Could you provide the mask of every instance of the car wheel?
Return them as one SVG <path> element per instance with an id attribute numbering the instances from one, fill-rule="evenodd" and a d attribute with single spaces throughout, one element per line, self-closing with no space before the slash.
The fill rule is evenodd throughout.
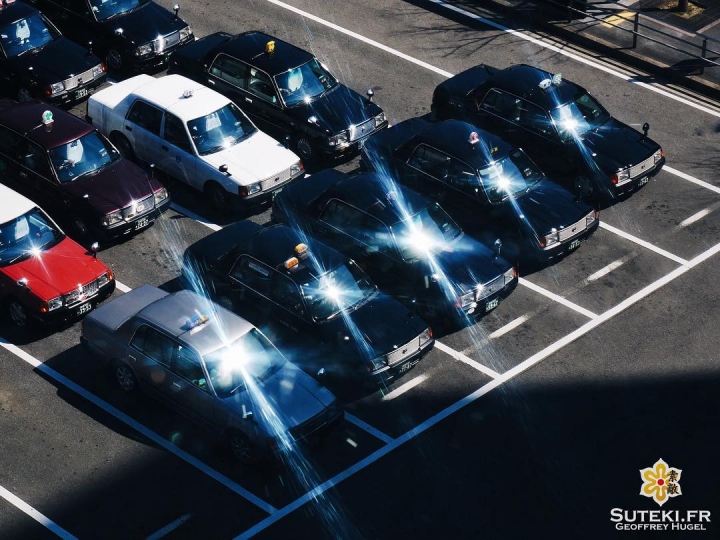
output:
<path id="1" fill-rule="evenodd" d="M 19 328 L 26 328 L 30 322 L 25 308 L 18 299 L 13 297 L 8 300 L 6 308 L 9 321 L 15 326 Z"/>
<path id="2" fill-rule="evenodd" d="M 124 71 L 125 65 L 123 55 L 118 50 L 114 49 L 110 49 L 106 55 L 106 64 L 108 68 L 114 71 L 120 73 Z"/>
<path id="3" fill-rule="evenodd" d="M 20 102 L 24 102 L 32 100 L 32 96 L 30 92 L 25 88 L 21 88 L 18 92 L 18 101 Z"/>
<path id="4" fill-rule="evenodd" d="M 126 393 L 133 393 L 137 388 L 137 379 L 132 369 L 128 365 L 123 362 L 118 361 L 113 364 L 113 372 L 116 382 L 120 388 L 122 390 Z"/>
<path id="5" fill-rule="evenodd" d="M 72 228 L 79 239 L 84 240 L 88 237 L 89 231 L 88 227 L 84 220 L 80 218 L 74 218 L 72 224 Z"/>
<path id="6" fill-rule="evenodd" d="M 231 196 L 224 188 L 217 183 L 209 180 L 205 185 L 205 192 L 214 210 L 220 213 L 226 213 L 230 211 L 231 207 Z"/>
<path id="7" fill-rule="evenodd" d="M 310 163 L 316 158 L 315 143 L 307 134 L 298 134 L 295 139 L 294 149 L 296 153 L 304 163 Z"/>
<path id="8" fill-rule="evenodd" d="M 247 464 L 251 464 L 257 462 L 259 457 L 256 445 L 242 432 L 235 430 L 230 433 L 228 439 L 228 443 L 233 456 L 242 463 Z"/>
<path id="9" fill-rule="evenodd" d="M 133 149 L 130 143 L 127 138 L 123 135 L 117 132 L 113 132 L 110 136 L 110 140 L 118 150 L 122 156 L 128 159 L 133 160 L 135 158 Z"/>

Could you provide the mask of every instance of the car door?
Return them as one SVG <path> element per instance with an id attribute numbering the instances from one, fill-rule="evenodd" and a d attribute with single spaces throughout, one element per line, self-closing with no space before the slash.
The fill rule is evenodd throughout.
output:
<path id="1" fill-rule="evenodd" d="M 19 166 L 17 170 L 19 187 L 21 192 L 51 212 L 56 212 L 64 210 L 69 200 L 68 194 L 54 180 L 54 173 L 52 172 L 48 156 L 44 149 L 35 143 L 27 139 L 20 139 L 14 150 L 16 162 Z"/>
<path id="2" fill-rule="evenodd" d="M 163 124 L 162 139 L 156 165 L 169 175 L 198 189 L 202 188 L 198 181 L 197 174 L 198 158 L 184 122 L 175 115 L 165 112 Z"/>
<path id="3" fill-rule="evenodd" d="M 272 269 L 260 261 L 249 255 L 241 255 L 231 268 L 226 283 L 216 284 L 218 298 L 224 296 L 228 298 L 241 316 L 245 317 L 258 326 L 273 321 L 274 310 L 273 305 L 270 301 L 270 289 L 272 281 Z"/>
<path id="4" fill-rule="evenodd" d="M 149 163 L 154 163 L 161 151 L 162 140 L 160 136 L 163 116 L 162 110 L 138 98 L 130 107 L 123 123 L 123 132 L 130 142 L 137 157 Z"/>
<path id="5" fill-rule="evenodd" d="M 127 350 L 127 363 L 132 367 L 139 382 L 148 392 L 163 400 L 167 400 L 172 377 L 171 367 L 175 345 L 174 339 L 157 329 L 146 324 L 140 324 L 134 333 Z"/>

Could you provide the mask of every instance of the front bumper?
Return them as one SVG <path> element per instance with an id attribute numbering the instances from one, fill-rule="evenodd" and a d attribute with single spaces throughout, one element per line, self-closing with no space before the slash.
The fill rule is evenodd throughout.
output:
<path id="1" fill-rule="evenodd" d="M 579 234 L 562 242 L 558 245 L 549 249 L 543 250 L 536 246 L 531 262 L 542 263 L 553 261 L 569 254 L 574 251 L 598 229 L 600 222 L 599 218 L 594 221 L 592 225 Z"/>
<path id="2" fill-rule="evenodd" d="M 110 239 L 117 238 L 138 232 L 150 227 L 160 215 L 166 211 L 170 206 L 170 197 L 168 196 L 160 205 L 155 207 L 152 211 L 137 217 L 130 221 L 117 223 L 109 227 L 102 227 L 102 233 L 105 238 Z"/>
<path id="3" fill-rule="evenodd" d="M 615 196 L 620 197 L 628 195 L 638 190 L 645 185 L 655 176 L 660 172 L 664 165 L 666 160 L 665 160 L 664 156 L 653 168 L 627 182 L 620 186 L 615 186 L 611 184 Z"/>
<path id="4" fill-rule="evenodd" d="M 370 375 L 371 379 L 376 386 L 383 386 L 392 381 L 402 376 L 411 369 L 426 355 L 433 349 L 436 340 L 432 339 L 417 351 L 401 361 L 391 366 L 387 366 L 379 370 L 373 371 Z"/>
<path id="5" fill-rule="evenodd" d="M 501 301 L 507 297 L 517 286 L 518 282 L 518 278 L 514 278 L 513 281 L 506 285 L 501 289 L 492 294 L 469 305 L 461 309 L 456 309 L 456 319 L 473 321 L 479 319 L 497 307 Z"/>
<path id="6" fill-rule="evenodd" d="M 323 145 L 322 152 L 327 155 L 337 158 L 342 156 L 360 151 L 363 147 L 368 138 L 388 127 L 389 123 L 387 120 L 379 126 L 376 126 L 374 130 L 365 134 L 360 138 L 344 144 L 335 146 Z"/>
<path id="7" fill-rule="evenodd" d="M 298 174 L 286 181 L 271 189 L 263 190 L 256 194 L 246 197 L 238 197 L 242 205 L 250 207 L 265 204 L 273 201 L 277 195 L 279 193 L 286 187 L 290 185 L 294 182 L 305 177 L 305 170 L 303 169 Z"/>
<path id="8" fill-rule="evenodd" d="M 130 65 L 133 71 L 143 72 L 158 68 L 167 66 L 170 55 L 181 46 L 191 43 L 196 39 L 194 34 L 187 39 L 163 50 L 162 52 L 153 53 L 142 57 L 134 55 L 131 51 L 127 53 L 128 62 Z"/>
<path id="9" fill-rule="evenodd" d="M 53 105 L 66 107 L 77 103 L 87 98 L 102 86 L 107 81 L 107 74 L 103 73 L 85 84 L 76 87 L 71 90 L 60 93 L 53 96 L 39 96 L 46 102 Z"/>
<path id="10" fill-rule="evenodd" d="M 101 288 L 95 296 L 78 303 L 70 307 L 64 307 L 45 313 L 35 313 L 34 318 L 43 324 L 47 325 L 58 324 L 77 320 L 96 308 L 98 304 L 102 302 L 106 299 L 115 291 L 116 284 L 114 279 Z"/>

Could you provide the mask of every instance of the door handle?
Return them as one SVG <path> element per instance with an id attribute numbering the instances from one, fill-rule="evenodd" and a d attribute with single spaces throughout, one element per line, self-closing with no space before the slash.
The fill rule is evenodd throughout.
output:
<path id="1" fill-rule="evenodd" d="M 136 361 L 136 358 L 134 356 L 130 355 L 128 355 L 128 358 L 134 362 Z"/>
<path id="2" fill-rule="evenodd" d="M 245 101 L 249 103 L 253 103 L 253 100 L 247 97 L 245 97 Z"/>
<path id="3" fill-rule="evenodd" d="M 132 132 L 132 127 L 127 125 L 124 126 L 125 130 Z"/>
<path id="4" fill-rule="evenodd" d="M 214 80 L 209 79 L 207 80 L 208 84 L 213 85 L 215 85 L 216 84 Z"/>
<path id="5" fill-rule="evenodd" d="M 169 151 L 169 148 L 167 146 L 163 145 L 161 145 L 161 148 L 165 151 Z"/>
<path id="6" fill-rule="evenodd" d="M 173 388 L 177 390 L 180 390 L 182 388 L 180 384 L 176 382 L 173 382 L 172 385 Z"/>
<path id="7" fill-rule="evenodd" d="M 27 178 L 27 174 L 25 172 L 21 171 L 19 172 L 19 176 L 24 177 L 22 178 Z"/>

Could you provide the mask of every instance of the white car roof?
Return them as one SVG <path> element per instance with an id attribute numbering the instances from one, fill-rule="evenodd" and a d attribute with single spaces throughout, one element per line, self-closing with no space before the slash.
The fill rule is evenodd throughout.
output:
<path id="1" fill-rule="evenodd" d="M 228 104 L 230 100 L 217 92 L 181 75 L 174 74 L 152 79 L 134 89 L 134 95 L 158 106 L 177 116 L 185 122 L 204 116 L 218 110 Z M 185 92 L 190 92 L 192 97 L 184 97 Z"/>
<path id="2" fill-rule="evenodd" d="M 0 184 L 0 224 L 6 223 L 28 212 L 37 206 L 34 202 L 5 186 Z"/>

